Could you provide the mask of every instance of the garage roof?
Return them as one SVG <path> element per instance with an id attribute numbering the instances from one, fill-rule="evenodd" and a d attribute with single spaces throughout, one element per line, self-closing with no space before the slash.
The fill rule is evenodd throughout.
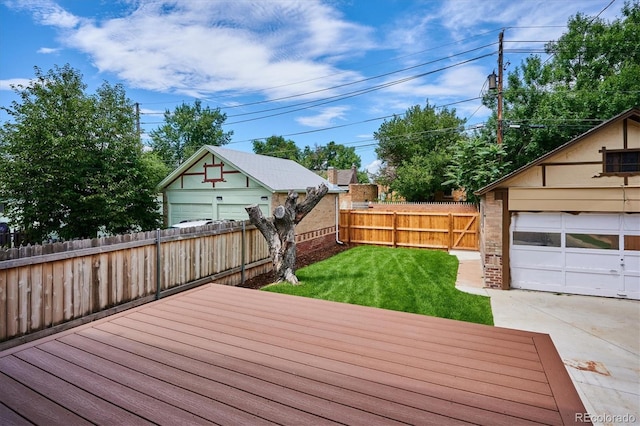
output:
<path id="1" fill-rule="evenodd" d="M 176 169 L 158 185 L 161 190 L 167 186 L 179 176 L 190 168 L 206 154 L 210 153 L 221 159 L 225 163 L 235 168 L 272 192 L 287 192 L 291 190 L 303 192 L 310 187 L 317 187 L 322 184 L 327 185 L 330 193 L 342 192 L 339 188 L 320 176 L 292 160 L 285 159 L 250 153 L 209 145 L 205 145 L 180 166 Z"/>
<path id="2" fill-rule="evenodd" d="M 512 172 L 475 192 L 476 195 L 482 195 L 487 193 L 492 190 L 501 186 L 508 180 L 533 167 L 543 162 L 552 156 L 578 143 L 591 134 L 613 123 L 626 119 L 630 119 L 637 122 L 640 122 L 640 109 L 636 108 L 632 108 L 606 121 L 582 134 L 544 155 L 524 166 Z"/>

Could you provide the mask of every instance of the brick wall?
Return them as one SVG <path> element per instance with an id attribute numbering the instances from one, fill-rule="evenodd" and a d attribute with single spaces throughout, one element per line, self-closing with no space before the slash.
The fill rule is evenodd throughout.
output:
<path id="1" fill-rule="evenodd" d="M 378 197 L 378 186 L 373 184 L 349 184 L 349 193 L 351 196 L 351 202 L 361 202 L 376 201 Z"/>
<path id="2" fill-rule="evenodd" d="M 336 243 L 335 228 L 331 232 L 323 235 L 319 237 L 297 243 L 296 248 L 297 254 L 300 255 L 312 252 L 323 248 L 332 246 L 338 244 Z"/>
<path id="3" fill-rule="evenodd" d="M 502 285 L 502 200 L 496 200 L 494 191 L 485 194 L 481 199 L 480 206 L 481 225 L 480 228 L 480 249 L 483 267 L 484 285 L 487 287 L 501 289 Z"/>
<path id="4" fill-rule="evenodd" d="M 336 226 L 336 217 L 335 204 L 336 194 L 326 194 L 314 208 L 296 227 L 296 234 L 298 235 L 314 231 Z M 271 211 L 278 205 L 284 205 L 286 200 L 287 194 L 283 193 L 276 193 L 273 196 Z M 306 195 L 301 193 L 298 198 L 298 202 L 302 202 Z"/>

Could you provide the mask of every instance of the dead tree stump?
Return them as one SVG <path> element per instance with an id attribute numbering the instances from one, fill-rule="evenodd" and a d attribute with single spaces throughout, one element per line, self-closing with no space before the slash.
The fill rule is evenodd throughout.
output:
<path id="1" fill-rule="evenodd" d="M 315 188 L 307 188 L 305 198 L 301 203 L 297 203 L 298 193 L 290 189 L 284 204 L 276 207 L 271 218 L 265 218 L 257 204 L 245 207 L 251 223 L 257 227 L 266 239 L 276 275 L 276 282 L 288 281 L 292 284 L 299 284 L 298 279 L 295 274 L 296 251 L 295 234 L 295 226 L 315 207 L 328 191 L 328 187 L 323 184 Z"/>

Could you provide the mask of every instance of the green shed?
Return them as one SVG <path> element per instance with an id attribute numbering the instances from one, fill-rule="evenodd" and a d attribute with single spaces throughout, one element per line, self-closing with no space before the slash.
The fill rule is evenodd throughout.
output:
<path id="1" fill-rule="evenodd" d="M 274 207 L 282 203 L 290 189 L 305 195 L 307 187 L 316 187 L 324 183 L 330 188 L 329 192 L 311 214 L 315 213 L 313 221 L 306 218 L 299 224 L 308 223 L 304 232 L 335 226 L 336 199 L 340 189 L 315 173 L 290 160 L 233 150 L 216 146 L 205 145 L 165 178 L 159 185 L 163 198 L 165 223 L 168 226 L 187 220 L 209 219 L 216 220 L 248 220 L 248 215 L 245 210 L 245 206 L 258 203 L 265 216 L 271 216 Z M 310 228 L 310 222 L 316 223 Z"/>

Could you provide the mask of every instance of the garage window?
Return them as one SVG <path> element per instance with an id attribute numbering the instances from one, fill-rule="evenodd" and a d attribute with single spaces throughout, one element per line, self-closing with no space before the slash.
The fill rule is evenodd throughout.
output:
<path id="1" fill-rule="evenodd" d="M 624 238 L 624 250 L 631 251 L 640 251 L 640 236 L 634 235 L 625 235 Z"/>
<path id="2" fill-rule="evenodd" d="M 516 245 L 533 246 L 556 247 L 561 247 L 561 233 L 543 232 L 537 232 L 517 231 L 513 233 L 513 244 Z"/>
<path id="3" fill-rule="evenodd" d="M 612 150 L 607 150 L 603 147 L 601 151 L 603 153 L 604 161 L 604 174 L 625 173 L 640 173 L 640 149 Z"/>
<path id="4" fill-rule="evenodd" d="M 573 248 L 602 249 L 609 250 L 619 250 L 619 235 L 589 234 L 568 233 L 566 236 L 566 248 Z"/>

